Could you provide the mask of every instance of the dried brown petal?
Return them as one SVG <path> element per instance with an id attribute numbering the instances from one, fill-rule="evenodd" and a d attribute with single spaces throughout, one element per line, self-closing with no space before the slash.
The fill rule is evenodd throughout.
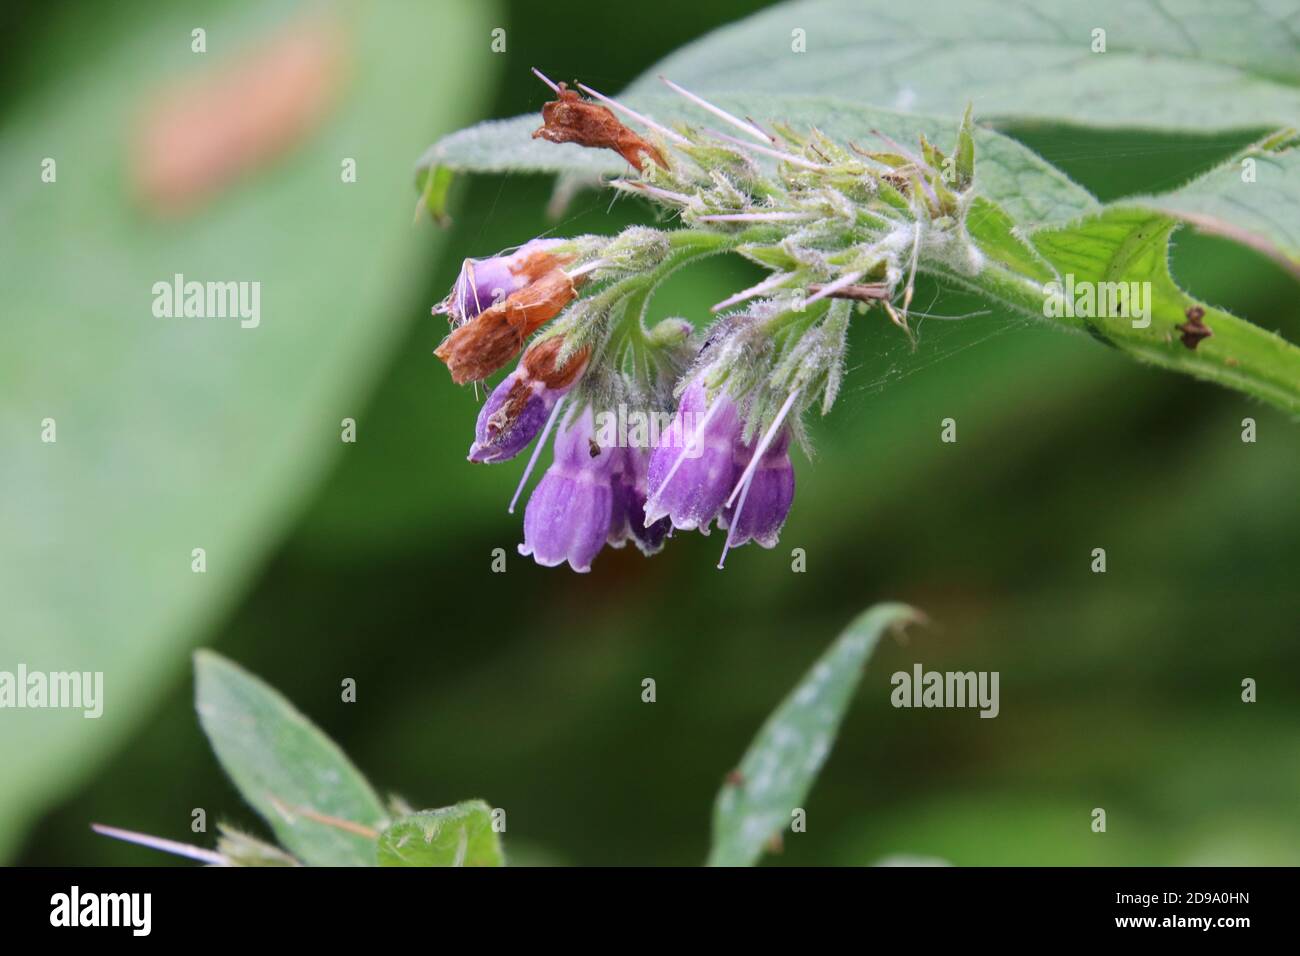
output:
<path id="1" fill-rule="evenodd" d="M 479 380 L 493 373 L 517 354 L 528 336 L 557 315 L 576 295 L 574 281 L 560 269 L 552 269 L 527 286 L 484 311 L 452 332 L 435 351 L 435 355 L 446 363 L 456 385 Z"/>
<path id="2" fill-rule="evenodd" d="M 557 367 L 557 362 L 565 343 L 563 336 L 555 335 L 533 345 L 525 352 L 522 363 L 529 380 L 540 381 L 549 389 L 563 389 L 571 385 L 584 369 L 590 354 L 590 348 L 585 346 L 577 350 L 562 367 Z"/>
<path id="3" fill-rule="evenodd" d="M 542 107 L 543 126 L 533 133 L 533 138 L 541 138 L 554 143 L 572 143 L 591 148 L 608 148 L 617 152 L 636 169 L 640 169 L 646 156 L 662 168 L 667 168 L 667 162 L 659 151 L 639 135 L 619 121 L 612 111 L 602 105 L 583 99 L 577 92 L 568 89 L 561 82 L 557 100 L 548 102 Z"/>
<path id="4" fill-rule="evenodd" d="M 549 389 L 558 391 L 569 388 L 585 368 L 590 354 L 590 348 L 585 346 L 574 353 L 562 367 L 556 368 L 556 361 L 563 347 L 564 337 L 556 335 L 532 346 L 525 352 L 521 363 L 525 372 L 515 380 L 501 407 L 488 421 L 489 430 L 504 428 L 506 424 L 518 417 L 535 393 L 535 383 L 539 381 Z"/>

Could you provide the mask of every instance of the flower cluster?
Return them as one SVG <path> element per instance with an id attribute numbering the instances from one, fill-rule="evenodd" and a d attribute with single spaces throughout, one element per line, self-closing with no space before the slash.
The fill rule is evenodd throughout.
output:
<path id="1" fill-rule="evenodd" d="M 670 129 L 580 84 L 588 98 L 542 77 L 558 94 L 545 108 L 537 139 L 614 150 L 636 173 L 608 184 L 665 207 L 680 220 L 678 229 L 629 228 L 617 236 L 534 239 L 512 252 L 466 262 L 448 298 L 433 311 L 447 315 L 453 330 L 436 351 L 458 383 L 483 381 L 522 351 L 519 363 L 490 392 L 480 411 L 468 459 L 479 464 L 509 461 L 534 444 L 513 507 L 553 431 L 553 460 L 528 499 L 521 552 L 543 565 L 587 571 L 602 547 L 632 543 L 646 555 L 658 552 L 673 530 L 725 531 L 723 553 L 752 541 L 773 549 L 793 504 L 795 483 L 791 447 L 805 444 L 803 413 L 816 404 L 824 415 L 835 402 L 844 368 L 850 316 L 878 308 L 910 337 L 908 312 L 916 270 L 923 260 L 955 275 L 979 272 L 982 259 L 964 229 L 973 194 L 974 150 L 968 114 L 951 158 L 922 138 L 919 154 L 883 136 L 884 150 L 845 148 L 815 131 L 804 137 L 784 128 L 773 135 L 670 83 L 692 106 L 737 127 L 749 140 L 682 123 Z M 769 278 L 712 306 L 713 322 L 700 334 L 683 318 L 646 323 L 650 300 L 662 279 L 685 264 L 723 251 L 737 252 L 771 271 Z M 623 124 L 615 110 L 646 128 L 644 136 Z"/>

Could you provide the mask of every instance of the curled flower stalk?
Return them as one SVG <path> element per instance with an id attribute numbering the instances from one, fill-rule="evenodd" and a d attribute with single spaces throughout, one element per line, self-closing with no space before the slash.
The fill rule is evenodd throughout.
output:
<path id="1" fill-rule="evenodd" d="M 455 287 L 436 311 L 448 315 L 452 331 L 436 351 L 458 383 L 482 381 L 522 352 L 518 365 L 491 391 L 480 413 L 468 458 L 481 464 L 510 460 L 538 438 L 521 490 L 550 432 L 555 431 L 553 461 L 528 499 L 521 552 L 542 563 L 587 571 L 603 546 L 633 543 L 646 555 L 659 551 L 670 531 L 726 531 L 720 567 L 731 549 L 752 542 L 774 548 L 795 499 L 791 446 L 808 447 L 803 418 L 813 407 L 825 415 L 835 403 L 845 365 L 850 317 L 877 312 L 907 337 L 914 276 L 923 266 L 954 276 L 979 274 L 983 257 L 966 231 L 976 169 L 969 113 L 950 157 L 923 138 L 915 150 L 880 135 L 873 148 L 732 115 L 672 83 L 668 85 L 726 131 L 707 125 L 666 127 L 583 85 L 576 91 L 543 78 L 558 97 L 544 107 L 536 139 L 616 151 L 630 170 L 607 184 L 667 210 L 676 228 L 631 227 L 616 235 L 531 240 L 511 253 L 466 262 Z M 720 252 L 741 255 L 770 271 L 769 277 L 714 304 L 701 304 L 700 328 L 676 317 L 650 324 L 646 318 L 655 290 L 668 274 Z"/>

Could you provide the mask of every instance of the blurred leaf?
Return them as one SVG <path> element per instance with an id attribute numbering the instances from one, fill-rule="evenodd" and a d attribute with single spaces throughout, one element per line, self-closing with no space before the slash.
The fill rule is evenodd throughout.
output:
<path id="1" fill-rule="evenodd" d="M 384 826 L 387 815 L 377 795 L 344 753 L 278 692 L 241 668 L 210 651 L 197 651 L 194 656 L 196 686 L 194 703 L 203 727 L 222 766 L 246 800 L 261 814 L 286 849 L 310 866 L 374 866 L 375 838 L 363 832 Z"/>
<path id="2" fill-rule="evenodd" d="M 883 632 L 921 619 L 919 612 L 903 604 L 879 604 L 867 610 L 849 625 L 769 718 L 716 798 L 713 825 L 713 843 L 707 864 L 711 866 L 751 866 L 757 861 L 768 841 L 790 825 L 794 809 L 800 808 L 834 743 L 838 729 L 869 658 Z"/>
<path id="3" fill-rule="evenodd" d="M 495 60 L 485 42 L 493 5 L 382 0 L 364 6 L 336 4 L 347 25 L 348 73 L 339 103 L 297 148 L 237 183 L 187 219 L 150 220 L 131 197 L 127 161 L 140 107 L 207 63 L 227 65 L 282 25 L 301 5 L 281 0 L 165 5 L 127 2 L 105 17 L 99 5 L 59 6 L 32 57 L 58 67 L 13 103 L 0 136 L 0 218 L 9 234 L 0 264 L 6 318 L 0 372 L 5 388 L 0 409 L 0 608 L 0 667 L 104 672 L 105 712 L 97 721 L 66 711 L 14 711 L 0 721 L 0 855 L 26 822 L 109 755 L 179 673 L 187 650 L 242 591 L 329 463 L 352 447 L 340 442 L 340 420 L 361 414 L 364 396 L 418 308 L 411 300 L 437 237 L 411 227 L 410 158 L 435 134 L 475 115 Z M 244 330 L 237 319 L 156 318 L 151 311 L 152 285 L 179 272 L 191 280 L 261 282 L 261 324 Z M 207 30 L 208 54 L 190 53 L 190 32 L 198 22 Z M 191 573 L 192 548 L 206 549 L 207 573 Z M 57 181 L 41 182 L 43 156 L 57 160 Z M 357 182 L 341 182 L 342 159 L 357 160 Z M 46 417 L 57 422 L 57 444 L 40 440 Z"/>
<path id="4" fill-rule="evenodd" d="M 579 174 L 589 177 L 627 172 L 629 166 L 613 152 L 531 139 L 531 134 L 541 122 L 536 114 L 511 119 L 488 121 L 448 135 L 429 148 L 419 162 L 420 172 L 417 186 L 428 182 L 430 169 L 482 172 L 524 171 Z M 921 135 L 948 148 L 958 143 L 960 121 L 900 114 L 861 103 L 822 96 L 762 95 L 746 93 L 717 95 L 712 101 L 736 115 L 753 117 L 761 123 L 786 122 L 801 131 L 814 127 L 839 142 L 874 148 L 881 142 L 872 135 L 876 130 L 915 148 Z M 1098 206 L 1092 196 L 1030 150 L 1010 138 L 989 130 L 975 129 L 973 137 L 978 158 L 977 193 L 1003 207 L 1018 223 L 1031 225 L 1075 218 Z M 628 97 L 628 104 L 663 124 L 684 123 L 696 126 L 716 126 L 717 120 L 682 97 L 670 94 L 644 94 Z"/>
<path id="5" fill-rule="evenodd" d="M 420 811 L 393 822 L 380 836 L 378 851 L 379 865 L 401 867 L 481 866 L 503 866 L 504 858 L 499 835 L 492 827 L 492 808 L 479 799 L 440 809 Z"/>
<path id="6" fill-rule="evenodd" d="M 924 4 L 874 0 L 818 0 L 781 4 L 712 33 L 661 61 L 628 90 L 640 94 L 656 88 L 661 74 L 696 92 L 825 93 L 892 109 L 958 117 L 970 101 L 978 118 L 1060 121 L 1105 127 L 1199 131 L 1293 126 L 1300 115 L 1300 62 L 1295 49 L 1294 6 L 1241 0 L 1184 0 L 1171 8 L 1144 0 L 1104 0 L 1087 4 L 1010 4 L 997 0 L 940 0 Z M 1092 52 L 1095 29 L 1105 29 L 1105 52 Z M 802 36 L 807 53 L 794 49 Z"/>

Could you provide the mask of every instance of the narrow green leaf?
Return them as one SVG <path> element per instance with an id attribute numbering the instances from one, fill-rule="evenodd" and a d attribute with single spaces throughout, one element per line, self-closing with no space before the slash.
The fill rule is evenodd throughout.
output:
<path id="1" fill-rule="evenodd" d="M 378 861 L 380 866 L 413 867 L 466 866 L 503 866 L 505 861 L 499 835 L 492 826 L 492 808 L 482 800 L 470 800 L 446 808 L 420 811 L 395 821 L 379 836 Z"/>
<path id="2" fill-rule="evenodd" d="M 974 179 L 975 152 L 975 145 L 973 137 L 972 105 L 968 105 L 961 123 L 955 159 L 957 182 L 957 187 L 961 190 L 966 189 Z"/>
<path id="3" fill-rule="evenodd" d="M 344 753 L 277 691 L 233 663 L 207 650 L 194 653 L 196 712 L 221 764 L 243 796 L 265 819 L 284 848 L 309 865 L 360 866 L 375 864 L 375 836 L 365 832 L 380 830 L 388 821 L 381 800 Z"/>
<path id="4" fill-rule="evenodd" d="M 902 604 L 878 604 L 867 610 L 850 624 L 768 719 L 716 798 L 713 822 L 713 841 L 708 866 L 748 866 L 756 862 L 769 840 L 791 824 L 793 810 L 801 807 L 830 750 L 869 656 L 884 632 L 924 618 L 917 610 Z"/>
<path id="5" fill-rule="evenodd" d="M 888 108 L 957 117 L 970 102 L 981 119 L 1061 121 L 1095 126 L 1194 131 L 1261 129 L 1294 124 L 1300 115 L 1300 58 L 1296 51 L 1295 4 L 1238 0 L 1181 0 L 1176 4 L 1131 0 L 1095 0 L 1089 3 L 1008 3 L 1003 0 L 935 0 L 925 3 L 900 3 L 895 0 L 817 0 L 779 4 L 714 32 L 668 56 L 646 72 L 627 92 L 645 93 L 658 88 L 661 74 L 700 94 L 742 90 L 778 95 L 801 93 L 838 95 Z"/>

